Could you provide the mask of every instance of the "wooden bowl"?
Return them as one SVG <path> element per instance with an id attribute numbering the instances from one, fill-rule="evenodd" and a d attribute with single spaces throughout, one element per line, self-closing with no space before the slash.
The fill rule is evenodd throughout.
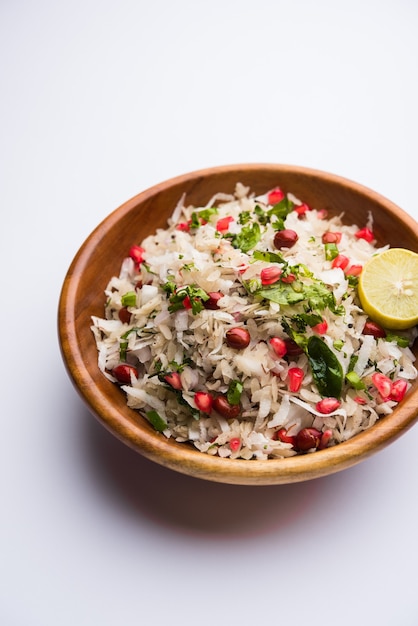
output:
<path id="1" fill-rule="evenodd" d="M 417 382 L 391 415 L 382 418 L 368 430 L 339 445 L 309 454 L 274 460 L 234 460 L 206 455 L 186 444 L 168 440 L 156 431 L 135 411 L 127 407 L 124 393 L 114 384 L 108 381 L 98 369 L 96 345 L 90 328 L 92 315 L 103 317 L 104 310 L 104 290 L 111 276 L 118 274 L 124 251 L 160 227 L 165 227 L 167 219 L 184 192 L 187 204 L 204 204 L 216 191 L 233 192 L 236 183 L 241 182 L 258 195 L 278 185 L 318 209 L 327 209 L 330 214 L 344 212 L 346 222 L 364 225 L 370 210 L 373 214 L 375 234 L 379 244 L 388 243 L 418 252 L 418 224 L 401 209 L 377 193 L 356 183 L 334 175 L 301 167 L 269 164 L 247 164 L 216 167 L 179 176 L 148 189 L 128 201 L 105 218 L 81 246 L 66 275 L 60 297 L 58 326 L 62 356 L 73 383 L 90 410 L 115 436 L 151 460 L 179 472 L 203 479 L 234 484 L 259 485 L 280 484 L 309 480 L 336 472 L 354 465 L 388 445 L 414 424 L 418 417 L 418 386 Z"/>

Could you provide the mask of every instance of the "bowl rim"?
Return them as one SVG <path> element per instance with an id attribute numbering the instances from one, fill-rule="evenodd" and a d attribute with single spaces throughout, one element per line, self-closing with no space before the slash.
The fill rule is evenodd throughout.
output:
<path id="1" fill-rule="evenodd" d="M 78 282 L 93 251 L 104 234 L 140 203 L 171 187 L 200 180 L 212 175 L 237 171 L 244 173 L 261 169 L 279 173 L 284 171 L 327 179 L 367 196 L 394 213 L 405 226 L 416 231 L 418 226 L 412 217 L 387 198 L 363 185 L 338 175 L 303 166 L 267 163 L 247 163 L 224 165 L 201 169 L 170 178 L 148 188 L 132 197 L 106 216 L 86 238 L 75 255 L 65 276 L 58 302 L 58 335 L 61 354 L 69 377 L 88 409 L 106 428 L 127 445 L 151 460 L 181 473 L 208 480 L 233 484 L 266 485 L 305 481 L 334 473 L 352 466 L 374 454 L 408 430 L 418 420 L 418 387 L 411 391 L 406 402 L 401 402 L 388 419 L 382 417 L 374 426 L 335 446 L 309 454 L 292 456 L 284 459 L 250 460 L 224 458 L 204 454 L 190 445 L 173 441 L 149 427 L 129 419 L 119 412 L 110 404 L 104 392 L 97 387 L 84 361 L 82 350 L 76 339 L 76 303 Z M 138 412 L 127 408 L 127 414 L 138 419 Z"/>

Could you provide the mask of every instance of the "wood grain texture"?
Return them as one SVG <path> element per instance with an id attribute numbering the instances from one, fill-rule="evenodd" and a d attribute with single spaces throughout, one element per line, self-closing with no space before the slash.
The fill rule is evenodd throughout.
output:
<path id="1" fill-rule="evenodd" d="M 97 351 L 91 329 L 91 315 L 104 316 L 104 290 L 111 276 L 119 273 L 121 260 L 131 246 L 164 225 L 183 193 L 188 204 L 205 204 L 215 192 L 233 192 L 237 181 L 247 185 L 256 193 L 262 193 L 276 186 L 293 193 L 316 209 L 328 209 L 330 214 L 344 213 L 344 222 L 364 225 L 371 210 L 374 218 L 374 229 L 379 244 L 388 243 L 392 246 L 404 247 L 418 252 L 418 226 L 412 218 L 391 202 L 370 189 L 337 176 L 301 167 L 269 164 L 245 164 L 224 166 L 198 171 L 172 179 L 144 191 L 124 204 L 104 219 L 82 245 L 72 263 L 64 280 L 58 308 L 58 331 L 63 359 L 71 379 L 90 411 L 119 439 L 151 460 L 179 472 L 203 479 L 234 484 L 258 485 L 279 484 L 309 480 L 339 471 L 358 463 L 392 442 L 414 424 L 418 418 L 418 386 L 417 382 L 393 414 L 380 420 L 374 427 L 343 444 L 311 454 L 276 460 L 254 461 L 223 459 L 203 454 L 188 445 L 168 440 L 156 431 L 135 411 L 128 408 L 122 391 L 102 375 L 97 366 Z"/>

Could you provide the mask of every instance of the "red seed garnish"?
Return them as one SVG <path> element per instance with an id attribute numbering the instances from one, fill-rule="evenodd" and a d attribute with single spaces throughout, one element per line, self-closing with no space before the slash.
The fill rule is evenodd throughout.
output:
<path id="1" fill-rule="evenodd" d="M 372 379 L 373 383 L 383 400 L 387 400 L 392 392 L 393 384 L 391 380 L 386 376 L 379 372 L 377 372 L 372 375 Z"/>
<path id="2" fill-rule="evenodd" d="M 281 282 L 290 284 L 296 280 L 296 276 L 292 273 L 289 273 L 281 278 Z"/>
<path id="3" fill-rule="evenodd" d="M 359 276 L 363 270 L 363 266 L 361 265 L 352 265 L 350 266 L 345 268 L 344 272 L 346 276 Z"/>
<path id="4" fill-rule="evenodd" d="M 229 446 L 231 450 L 232 451 L 236 451 L 240 448 L 241 444 L 241 439 L 237 437 L 233 438 L 232 437 L 230 441 L 229 442 Z"/>
<path id="5" fill-rule="evenodd" d="M 392 388 L 389 397 L 389 399 L 396 402 L 400 402 L 404 397 L 408 388 L 408 385 L 406 381 L 402 379 L 398 379 L 392 384 Z"/>
<path id="6" fill-rule="evenodd" d="M 360 405 L 365 405 L 366 403 L 366 399 L 360 396 L 355 396 L 354 399 L 354 401 Z"/>
<path id="7" fill-rule="evenodd" d="M 305 203 L 295 207 L 294 211 L 300 216 L 298 217 L 302 217 L 306 212 L 311 210 L 310 206 Z"/>
<path id="8" fill-rule="evenodd" d="M 382 338 L 386 337 L 386 331 L 378 324 L 370 320 L 367 320 L 363 328 L 362 334 L 367 335 L 371 335 L 376 338 Z"/>
<path id="9" fill-rule="evenodd" d="M 277 337 L 272 337 L 269 341 L 269 343 L 273 350 L 276 355 L 280 358 L 284 357 L 287 352 L 287 346 L 285 340 L 281 338 Z"/>
<path id="10" fill-rule="evenodd" d="M 293 230 L 289 229 L 285 229 L 283 230 L 277 231 L 274 237 L 274 245 L 276 249 L 289 248 L 293 247 L 297 241 L 298 237 L 297 233 Z"/>
<path id="11" fill-rule="evenodd" d="M 340 407 L 341 403 L 337 398 L 331 397 L 326 397 L 319 401 L 316 405 L 316 410 L 323 414 L 328 414 L 336 410 Z"/>
<path id="12" fill-rule="evenodd" d="M 113 368 L 112 372 L 113 376 L 117 379 L 117 381 L 123 384 L 131 384 L 131 375 L 138 379 L 138 373 L 137 369 L 133 366 L 126 364 L 120 364 L 114 368 Z"/>
<path id="13" fill-rule="evenodd" d="M 349 259 L 345 255 L 339 254 L 333 260 L 331 264 L 332 268 L 340 268 L 343 270 L 347 267 L 349 263 Z"/>
<path id="14" fill-rule="evenodd" d="M 288 387 L 290 392 L 298 392 L 302 384 L 304 376 L 304 373 L 302 369 L 297 367 L 289 368 L 288 373 L 289 383 Z"/>
<path id="15" fill-rule="evenodd" d="M 177 372 L 172 372 L 164 376 L 164 381 L 168 384 L 173 388 L 177 390 L 181 390 L 182 388 L 181 378 L 179 373 Z"/>
<path id="16" fill-rule="evenodd" d="M 319 323 L 312 327 L 312 330 L 316 333 L 320 335 L 324 335 L 327 331 L 328 329 L 328 325 L 326 320 L 323 320 L 323 321 Z"/>
<path id="17" fill-rule="evenodd" d="M 277 438 L 284 443 L 289 443 L 294 446 L 296 441 L 296 437 L 291 435 L 288 435 L 286 429 L 282 428 L 277 431 Z"/>
<path id="18" fill-rule="evenodd" d="M 186 295 L 184 299 L 182 301 L 183 307 L 187 310 L 188 310 L 192 309 L 192 303 L 190 298 L 189 295 Z"/>
<path id="19" fill-rule="evenodd" d="M 319 450 L 325 449 L 327 447 L 332 436 L 332 430 L 328 429 L 321 434 L 321 435 L 319 444 L 317 448 Z"/>
<path id="20" fill-rule="evenodd" d="M 219 232 L 223 233 L 228 231 L 230 223 L 235 219 L 231 216 L 227 216 L 222 218 L 221 218 L 217 221 L 216 226 L 216 230 Z"/>
<path id="21" fill-rule="evenodd" d="M 225 337 L 227 345 L 230 347 L 238 350 L 246 348 L 249 344 L 251 339 L 250 334 L 245 328 L 240 327 L 236 327 L 227 331 Z"/>
<path id="22" fill-rule="evenodd" d="M 272 205 L 276 204 L 282 200 L 285 196 L 284 192 L 278 187 L 275 188 L 269 192 L 267 198 L 268 204 Z"/>
<path id="23" fill-rule="evenodd" d="M 325 244 L 333 243 L 337 244 L 341 241 L 342 233 L 340 232 L 336 232 L 326 231 L 322 236 L 322 242 Z"/>
<path id="24" fill-rule="evenodd" d="M 177 230 L 187 232 L 189 232 L 191 227 L 191 220 L 187 221 L 189 222 L 182 222 L 177 224 L 176 229 Z"/>
<path id="25" fill-rule="evenodd" d="M 364 227 L 355 233 L 355 236 L 359 239 L 363 239 L 370 243 L 375 239 L 374 234 L 368 227 Z"/>
<path id="26" fill-rule="evenodd" d="M 194 399 L 196 406 L 201 412 L 209 414 L 211 413 L 213 406 L 213 396 L 207 392 L 197 391 L 194 396 Z"/>
<path id="27" fill-rule="evenodd" d="M 269 266 L 261 270 L 260 276 L 262 285 L 266 285 L 273 284 L 278 281 L 282 273 L 281 268 L 277 266 Z"/>
<path id="28" fill-rule="evenodd" d="M 136 245 L 131 246 L 131 247 L 129 251 L 129 255 L 134 261 L 138 265 L 142 263 L 144 259 L 143 255 L 145 251 L 143 247 Z"/>
<path id="29" fill-rule="evenodd" d="M 328 211 L 325 209 L 321 209 L 317 211 L 317 218 L 321 220 L 326 219 L 328 215 Z"/>
<path id="30" fill-rule="evenodd" d="M 240 413 L 241 409 L 241 405 L 231 405 L 225 396 L 216 396 L 213 401 L 213 409 L 223 417 L 227 419 L 232 419 L 237 417 Z"/>

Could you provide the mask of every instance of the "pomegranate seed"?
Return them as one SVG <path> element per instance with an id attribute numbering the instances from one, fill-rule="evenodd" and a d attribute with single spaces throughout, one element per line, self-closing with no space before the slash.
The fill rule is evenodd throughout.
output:
<path id="1" fill-rule="evenodd" d="M 324 335 L 327 331 L 328 329 L 328 325 L 326 320 L 323 320 L 323 321 L 319 323 L 312 327 L 312 330 L 316 333 L 320 335 Z"/>
<path id="2" fill-rule="evenodd" d="M 191 227 L 191 221 L 187 221 L 189 222 L 182 222 L 177 224 L 176 229 L 177 230 L 187 232 L 189 232 Z"/>
<path id="3" fill-rule="evenodd" d="M 119 318 L 122 323 L 129 323 L 131 318 L 131 314 L 128 309 L 127 307 L 124 307 L 119 310 L 118 315 Z"/>
<path id="4" fill-rule="evenodd" d="M 328 215 L 328 211 L 325 209 L 321 209 L 317 211 L 317 218 L 321 220 L 326 219 Z"/>
<path id="5" fill-rule="evenodd" d="M 241 265 L 237 267 L 238 272 L 241 274 L 245 273 L 249 267 L 249 265 L 247 264 L 241 264 Z"/>
<path id="6" fill-rule="evenodd" d="M 370 243 L 374 240 L 374 235 L 372 231 L 367 227 L 364 227 L 356 232 L 355 235 L 358 239 L 363 239 Z"/>
<path id="7" fill-rule="evenodd" d="M 241 409 L 240 405 L 231 405 L 225 396 L 216 396 L 213 401 L 213 409 L 223 417 L 227 419 L 232 419 L 238 417 L 239 413 L 240 413 Z"/>
<path id="8" fill-rule="evenodd" d="M 389 394 L 389 399 L 399 403 L 404 397 L 408 388 L 408 385 L 406 381 L 402 379 L 399 379 L 393 383 L 390 395 Z"/>
<path id="9" fill-rule="evenodd" d="M 228 346 L 237 350 L 246 348 L 249 344 L 251 339 L 250 334 L 246 328 L 236 327 L 227 331 L 225 336 L 226 338 L 226 342 Z"/>
<path id="10" fill-rule="evenodd" d="M 298 206 L 293 210 L 301 217 L 301 216 L 305 215 L 306 212 L 311 210 L 311 208 L 305 203 L 302 204 Z"/>
<path id="11" fill-rule="evenodd" d="M 280 231 L 277 231 L 274 237 L 274 245 L 276 249 L 289 248 L 293 247 L 297 241 L 298 237 L 297 233 L 293 230 L 289 229 L 285 229 Z"/>
<path id="12" fill-rule="evenodd" d="M 137 245 L 133 245 L 130 249 L 129 251 L 129 255 L 134 261 L 138 265 L 142 263 L 144 259 L 143 254 L 146 250 L 142 247 Z"/>
<path id="13" fill-rule="evenodd" d="M 178 372 L 172 372 L 164 376 L 164 381 L 172 387 L 173 389 L 180 390 L 182 389 L 182 385 L 180 375 Z"/>
<path id="14" fill-rule="evenodd" d="M 241 444 L 241 442 L 240 438 L 236 437 L 237 438 L 232 438 L 229 442 L 229 446 L 231 450 L 232 451 L 236 451 L 240 448 Z"/>
<path id="15" fill-rule="evenodd" d="M 364 326 L 362 333 L 365 335 L 371 335 L 376 338 L 382 338 L 386 337 L 386 332 L 381 326 L 374 322 L 370 320 L 367 320 Z"/>
<path id="16" fill-rule="evenodd" d="M 345 268 L 344 272 L 346 276 L 358 276 L 361 274 L 363 267 L 362 265 L 352 265 L 350 266 Z"/>
<path id="17" fill-rule="evenodd" d="M 386 376 L 381 373 L 377 372 L 372 375 L 372 380 L 374 385 L 383 399 L 385 400 L 389 398 L 390 394 L 391 394 L 393 385 L 391 380 Z"/>
<path id="18" fill-rule="evenodd" d="M 296 436 L 296 447 L 301 451 L 307 451 L 313 448 L 317 448 L 320 442 L 321 432 L 314 428 L 303 428 Z"/>
<path id="19" fill-rule="evenodd" d="M 293 367 L 288 369 L 289 385 L 289 392 L 299 392 L 304 377 L 304 373 L 302 369 L 297 367 Z"/>
<path id="20" fill-rule="evenodd" d="M 213 310 L 219 309 L 218 301 L 225 295 L 221 292 L 208 292 L 209 298 L 209 299 L 203 302 L 203 304 L 204 308 L 208 309 Z"/>
<path id="21" fill-rule="evenodd" d="M 340 268 L 343 270 L 347 267 L 349 263 L 349 258 L 341 254 L 338 254 L 333 260 L 331 264 L 332 268 Z"/>
<path id="22" fill-rule="evenodd" d="M 321 434 L 321 435 L 319 444 L 317 449 L 320 450 L 324 449 L 327 447 L 332 436 L 332 430 L 328 429 Z"/>
<path id="23" fill-rule="evenodd" d="M 201 412 L 209 414 L 211 413 L 213 406 L 213 398 L 210 394 L 206 392 L 199 391 L 194 394 L 194 399 L 196 406 Z"/>
<path id="24" fill-rule="evenodd" d="M 272 337 L 269 341 L 269 343 L 273 350 L 276 355 L 280 358 L 284 357 L 287 352 L 287 348 L 286 343 L 282 338 L 276 337 Z"/>
<path id="25" fill-rule="evenodd" d="M 281 278 L 281 282 L 290 284 L 296 280 L 296 276 L 292 273 L 287 274 L 289 275 L 284 276 Z"/>
<path id="26" fill-rule="evenodd" d="M 189 310 L 192 309 L 192 303 L 190 298 L 187 294 L 184 299 L 183 298 L 182 303 L 185 309 Z"/>
<path id="27" fill-rule="evenodd" d="M 278 281 L 282 273 L 281 267 L 276 266 L 269 266 L 269 267 L 262 269 L 260 275 L 262 285 L 267 285 L 272 284 Z"/>
<path id="28" fill-rule="evenodd" d="M 285 341 L 286 349 L 287 354 L 292 357 L 293 356 L 298 356 L 302 354 L 303 353 L 303 349 L 293 340 L 289 338 L 287 338 L 283 341 Z"/>
<path id="29" fill-rule="evenodd" d="M 341 241 L 342 233 L 340 232 L 334 232 L 326 231 L 322 236 L 322 242 L 325 244 L 333 243 L 337 244 Z"/>
<path id="30" fill-rule="evenodd" d="M 338 409 L 341 404 L 337 398 L 331 397 L 324 398 L 316 404 L 316 410 L 323 414 L 328 414 Z"/>
<path id="31" fill-rule="evenodd" d="M 131 384 L 131 375 L 138 379 L 138 373 L 137 369 L 133 366 L 126 364 L 121 364 L 113 368 L 112 372 L 113 376 L 117 379 L 118 382 L 125 384 Z"/>
<path id="32" fill-rule="evenodd" d="M 355 396 L 357 397 L 354 397 L 354 401 L 360 405 L 364 405 L 366 404 L 366 400 L 363 398 L 359 396 Z"/>
<path id="33" fill-rule="evenodd" d="M 284 443 L 290 443 L 291 445 L 295 445 L 296 437 L 294 436 L 288 435 L 286 429 L 282 428 L 277 431 L 277 438 Z"/>
<path id="34" fill-rule="evenodd" d="M 216 224 L 216 230 L 219 232 L 223 233 L 228 231 L 230 223 L 235 220 L 232 216 L 228 216 L 218 220 Z"/>
<path id="35" fill-rule="evenodd" d="M 268 193 L 267 199 L 268 203 L 268 204 L 272 205 L 276 204 L 282 200 L 285 196 L 284 192 L 278 187 L 277 187 Z"/>

